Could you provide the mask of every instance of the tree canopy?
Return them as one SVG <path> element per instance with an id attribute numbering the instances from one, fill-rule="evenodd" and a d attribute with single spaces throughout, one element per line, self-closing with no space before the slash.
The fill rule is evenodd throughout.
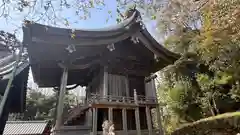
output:
<path id="1" fill-rule="evenodd" d="M 58 96 L 58 92 L 54 92 L 53 94 L 47 95 L 43 93 L 39 90 L 29 89 L 28 92 L 26 100 L 26 109 L 24 113 L 22 114 L 11 114 L 9 118 L 9 119 L 18 120 L 54 120 L 56 115 L 56 107 Z M 77 105 L 77 98 L 74 94 L 67 92 L 65 96 L 64 109 L 64 115 L 67 115 L 69 110 L 73 108 Z"/>
<path id="2" fill-rule="evenodd" d="M 167 67 L 161 74 L 163 82 L 159 88 L 159 94 L 161 98 L 161 101 L 167 103 L 166 112 L 172 112 L 170 113 L 166 113 L 165 119 L 166 125 L 169 125 L 169 131 L 185 123 L 193 122 L 199 119 L 224 113 L 229 112 L 237 111 L 239 104 L 239 59 L 238 55 L 239 51 L 239 29 L 239 16 L 240 12 L 239 8 L 240 4 L 238 0 L 209 0 L 198 6 L 194 5 L 197 3 L 186 3 L 178 1 L 179 10 L 185 13 L 181 14 L 181 12 L 172 13 L 170 20 L 176 15 L 181 18 L 168 24 L 166 32 L 168 36 L 163 44 L 171 50 L 182 54 L 182 58 L 178 60 L 175 64 Z M 186 13 L 192 10 L 187 9 L 195 6 L 194 11 L 196 12 Z M 189 21 L 188 17 L 195 20 Z M 158 21 L 161 25 L 162 20 Z M 172 115 L 177 115 L 173 117 Z"/>

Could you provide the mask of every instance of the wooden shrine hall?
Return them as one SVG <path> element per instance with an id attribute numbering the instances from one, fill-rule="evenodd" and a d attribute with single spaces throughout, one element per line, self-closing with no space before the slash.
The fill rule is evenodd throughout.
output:
<path id="1" fill-rule="evenodd" d="M 97 135 L 102 134 L 102 124 L 105 120 L 109 120 L 113 122 L 115 126 L 115 133 L 118 135 L 126 134 L 131 135 L 147 135 L 163 134 L 161 127 L 158 131 L 153 130 L 152 114 L 150 110 L 158 107 L 155 84 L 154 82 L 155 72 L 172 63 L 179 58 L 179 55 L 171 52 L 158 43 L 149 33 L 142 22 L 140 14 L 137 10 L 130 10 L 128 15 L 124 21 L 115 26 L 101 29 L 89 30 L 76 30 L 52 27 L 28 22 L 23 29 L 24 35 L 23 44 L 27 47 L 30 63 L 32 69 L 34 81 L 41 87 L 53 87 L 60 90 L 58 103 L 56 123 L 53 132 L 58 135 L 73 135 L 86 134 Z M 82 86 L 86 86 L 86 101 L 67 113 L 69 114 L 63 116 L 63 102 L 65 91 L 71 89 L 69 85 Z M 161 115 L 158 110 L 157 113 L 159 126 L 161 126 Z"/>

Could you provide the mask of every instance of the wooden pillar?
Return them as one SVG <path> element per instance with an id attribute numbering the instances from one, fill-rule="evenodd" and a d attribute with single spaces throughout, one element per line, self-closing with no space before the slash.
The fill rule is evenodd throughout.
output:
<path id="1" fill-rule="evenodd" d="M 136 89 L 134 89 L 134 97 L 135 103 L 137 106 L 135 109 L 135 119 L 136 123 L 137 135 L 141 135 L 141 129 L 140 124 L 141 126 L 140 122 L 139 109 L 138 103 L 138 99 Z"/>
<path id="2" fill-rule="evenodd" d="M 151 94 L 152 96 L 157 98 L 157 91 L 155 83 L 155 79 L 152 79 L 151 81 L 152 87 L 152 91 L 151 89 L 152 93 Z"/>
<path id="3" fill-rule="evenodd" d="M 89 109 L 87 113 L 87 126 L 92 127 L 93 123 L 93 114 L 92 109 Z"/>
<path id="4" fill-rule="evenodd" d="M 108 120 L 112 122 L 113 122 L 113 108 L 108 108 Z"/>
<path id="5" fill-rule="evenodd" d="M 134 100 L 136 105 L 138 105 L 138 99 L 136 89 L 134 89 Z"/>
<path id="6" fill-rule="evenodd" d="M 139 109 L 137 106 L 135 109 L 135 119 L 136 123 L 137 135 L 141 135 L 141 129 L 140 124 L 141 126 L 140 122 Z"/>
<path id="7" fill-rule="evenodd" d="M 149 94 L 150 90 L 149 92 L 149 82 L 145 82 L 146 78 L 145 76 L 144 82 L 145 88 L 144 86 L 145 90 L 145 96 L 146 98 L 150 97 Z"/>
<path id="8" fill-rule="evenodd" d="M 108 91 L 108 76 L 107 67 L 104 67 L 103 81 L 103 94 L 104 98 L 107 98 L 108 94 L 109 96 Z"/>
<path id="9" fill-rule="evenodd" d="M 127 126 L 127 112 L 126 108 L 123 108 L 122 111 L 122 115 L 123 125 L 123 129 L 124 135 L 128 135 Z"/>
<path id="10" fill-rule="evenodd" d="M 159 133 L 160 135 L 164 135 L 164 131 L 163 130 L 161 116 L 160 109 L 159 105 L 156 106 L 157 120 L 159 129 Z M 155 83 L 155 79 L 152 79 L 152 86 L 153 90 L 153 94 L 156 98 L 158 104 L 159 103 L 157 97 L 158 99 L 157 95 L 157 91 Z"/>
<path id="11" fill-rule="evenodd" d="M 157 116 L 157 120 L 159 129 L 159 133 L 160 135 L 164 135 L 164 131 L 163 130 L 161 116 L 160 109 L 159 105 L 157 105 L 156 110 Z"/>
<path id="12" fill-rule="evenodd" d="M 127 75 L 125 79 L 126 92 L 126 97 L 130 97 L 129 88 L 129 83 Z"/>
<path id="13" fill-rule="evenodd" d="M 146 106 L 146 113 L 147 123 L 149 135 L 152 135 L 153 134 L 152 125 L 152 121 L 151 117 L 150 110 L 149 106 Z"/>
<path id="14" fill-rule="evenodd" d="M 0 134 L 4 135 L 3 134 L 3 133 L 5 126 L 6 122 L 8 119 L 10 109 L 11 105 L 10 107 L 11 98 L 12 99 L 14 95 L 14 91 L 10 90 L 9 93 L 9 94 L 5 103 L 5 104 L 2 105 L 0 109 L 1 109 L 0 118 Z M 1 100 L 0 102 L 2 103 Z"/>
<path id="15" fill-rule="evenodd" d="M 91 135 L 97 135 L 97 119 L 98 109 L 97 108 L 93 108 L 93 118 L 92 131 L 93 134 Z"/>
<path id="16" fill-rule="evenodd" d="M 62 117 L 64 105 L 64 97 L 66 92 L 66 88 L 68 75 L 68 68 L 64 67 L 63 70 L 63 72 L 61 82 L 60 91 L 58 99 L 57 114 L 56 124 L 55 129 L 58 130 L 59 130 L 62 124 Z"/>

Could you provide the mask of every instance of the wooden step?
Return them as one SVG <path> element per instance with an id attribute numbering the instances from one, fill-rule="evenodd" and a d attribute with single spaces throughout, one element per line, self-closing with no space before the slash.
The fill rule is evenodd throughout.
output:
<path id="1" fill-rule="evenodd" d="M 64 118 L 64 124 L 66 124 L 74 118 L 75 118 L 82 113 L 83 113 L 89 109 L 90 107 L 90 105 L 86 104 L 85 105 L 79 106 L 77 106 L 69 111 L 68 115 Z"/>

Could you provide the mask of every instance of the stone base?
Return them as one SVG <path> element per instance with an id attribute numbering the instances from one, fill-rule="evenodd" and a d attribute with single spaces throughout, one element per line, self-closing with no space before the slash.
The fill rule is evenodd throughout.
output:
<path id="1" fill-rule="evenodd" d="M 57 130 L 53 129 L 52 135 L 89 135 L 91 131 L 91 127 L 85 126 L 63 126 L 59 129 L 61 130 Z"/>

